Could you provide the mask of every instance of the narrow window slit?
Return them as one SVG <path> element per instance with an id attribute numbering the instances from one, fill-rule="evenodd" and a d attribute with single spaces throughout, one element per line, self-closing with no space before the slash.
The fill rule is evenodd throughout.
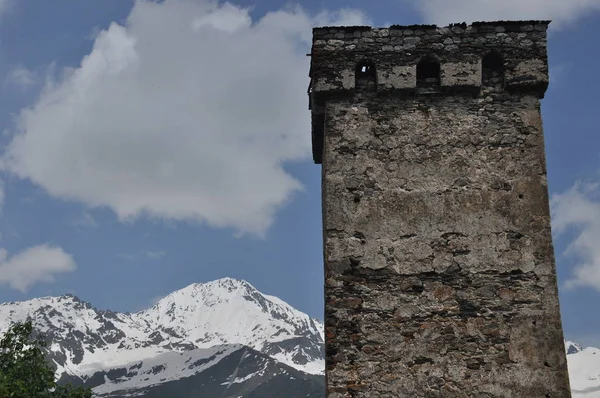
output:
<path id="1" fill-rule="evenodd" d="M 368 61 L 363 61 L 357 65 L 356 71 L 355 82 L 355 92 L 373 92 L 377 90 L 377 81 L 376 70 L 375 66 L 372 62 Z"/>

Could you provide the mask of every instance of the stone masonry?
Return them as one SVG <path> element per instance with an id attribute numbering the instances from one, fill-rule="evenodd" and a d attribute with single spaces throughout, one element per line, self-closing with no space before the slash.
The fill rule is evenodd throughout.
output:
<path id="1" fill-rule="evenodd" d="M 326 378 L 328 398 L 366 397 L 449 398 L 455 397 L 570 398 L 551 234 L 540 102 L 548 86 L 546 39 L 548 21 L 457 24 L 442 28 L 434 26 L 394 26 L 383 29 L 364 27 L 328 27 L 314 28 L 309 90 L 314 161 L 322 164 L 323 210 L 325 265 Z"/>

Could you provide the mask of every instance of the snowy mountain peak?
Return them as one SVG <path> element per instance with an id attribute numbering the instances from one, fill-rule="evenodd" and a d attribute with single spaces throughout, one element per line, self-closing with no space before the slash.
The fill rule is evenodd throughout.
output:
<path id="1" fill-rule="evenodd" d="M 133 359 L 156 357 L 171 352 L 181 353 L 191 350 L 206 349 L 223 345 L 249 347 L 293 368 L 312 374 L 322 374 L 324 369 L 323 334 L 323 325 L 277 298 L 262 294 L 247 282 L 228 278 L 205 283 L 189 285 L 166 296 L 151 308 L 133 314 L 113 312 L 109 310 L 100 311 L 72 295 L 39 298 L 23 302 L 0 304 L 0 334 L 12 323 L 32 319 L 36 328 L 52 340 L 52 357 L 60 372 L 84 375 L 99 369 L 125 365 Z"/>
<path id="2" fill-rule="evenodd" d="M 255 289 L 249 283 L 243 280 L 239 280 L 228 277 L 204 283 L 195 283 L 188 286 L 179 290 L 188 291 L 197 291 L 208 290 L 232 293 L 233 291 L 248 289 L 248 288 Z"/>
<path id="3" fill-rule="evenodd" d="M 584 349 L 578 344 L 570 341 L 564 340 L 565 346 L 565 350 L 567 355 L 575 354 L 582 351 Z"/>
<path id="4" fill-rule="evenodd" d="M 173 336 L 181 336 L 199 348 L 206 348 L 221 344 L 241 344 L 266 353 L 289 365 L 311 373 L 322 373 L 322 365 L 320 358 L 318 363 L 313 362 L 322 356 L 322 325 L 308 316 L 275 297 L 262 294 L 246 281 L 225 278 L 201 284 L 196 283 L 174 292 L 160 300 L 151 308 L 131 316 L 137 321 Z M 284 354 L 288 350 L 281 347 L 282 343 L 290 340 L 311 341 L 309 351 Z M 299 366 L 300 362 L 307 366 Z"/>
<path id="5" fill-rule="evenodd" d="M 225 278 L 205 283 L 195 283 L 172 293 L 160 300 L 153 308 L 161 307 L 160 303 L 165 302 L 169 303 L 176 301 L 180 304 L 184 302 L 187 303 L 200 302 L 204 305 L 212 306 L 221 304 L 225 302 L 235 301 L 241 297 L 249 301 L 255 301 L 262 302 L 267 296 L 263 295 L 246 281 L 229 278 Z M 153 310 L 151 309 L 142 312 L 148 312 Z M 291 309 L 293 308 L 285 304 Z"/>

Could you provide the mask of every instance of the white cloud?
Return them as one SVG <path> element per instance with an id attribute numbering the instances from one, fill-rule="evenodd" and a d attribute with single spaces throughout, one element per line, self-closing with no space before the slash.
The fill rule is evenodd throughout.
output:
<path id="1" fill-rule="evenodd" d="M 89 228 L 95 228 L 99 225 L 98 224 L 95 219 L 91 214 L 87 212 L 83 212 L 80 216 L 72 220 L 71 225 L 78 227 Z"/>
<path id="2" fill-rule="evenodd" d="M 118 256 L 116 257 L 126 260 L 132 260 L 136 257 L 130 254 L 121 253 L 116 255 Z"/>
<path id="3" fill-rule="evenodd" d="M 433 23 L 446 26 L 448 23 L 463 22 L 509 20 L 552 20 L 551 28 L 562 28 L 570 25 L 578 19 L 596 11 L 600 10 L 600 0 L 474 0 L 411 0 L 422 13 L 427 23 Z"/>
<path id="4" fill-rule="evenodd" d="M 67 254 L 60 247 L 53 247 L 45 244 L 29 248 L 9 258 L 5 249 L 0 249 L 0 284 L 6 284 L 12 288 L 20 291 L 25 292 L 33 285 L 40 282 L 53 282 L 55 274 L 73 271 L 77 267 L 71 255 Z"/>
<path id="5" fill-rule="evenodd" d="M 84 57 L 79 68 L 65 72 L 64 77 L 50 83 L 33 105 L 20 114 L 16 133 L 3 158 L 3 168 L 38 184 L 53 196 L 75 200 L 90 206 L 108 206 L 124 221 L 146 216 L 166 220 L 189 220 L 205 222 L 214 227 L 230 227 L 241 233 L 264 234 L 272 222 L 275 214 L 303 186 L 282 168 L 286 162 L 310 159 L 310 119 L 307 95 L 309 60 L 305 55 L 310 47 L 311 29 L 314 24 L 357 24 L 364 18 L 360 13 L 347 10 L 312 17 L 296 7 L 268 14 L 253 22 L 247 9 L 200 0 L 168 0 L 160 3 L 137 1 L 124 26 L 114 23 L 96 37 L 92 52 Z"/>
<path id="6" fill-rule="evenodd" d="M 569 190 L 561 194 L 553 195 L 551 202 L 553 231 L 556 237 L 564 235 L 568 232 L 574 233 L 574 237 L 564 254 L 574 257 L 577 261 L 573 271 L 573 276 L 564 284 L 568 288 L 580 286 L 588 286 L 600 291 L 600 245 L 598 245 L 598 238 L 600 234 L 600 185 L 577 183 Z"/>
<path id="7" fill-rule="evenodd" d="M 159 258 L 163 257 L 166 253 L 165 251 L 148 251 L 144 253 L 147 257 L 156 259 Z"/>
<path id="8" fill-rule="evenodd" d="M 17 67 L 12 70 L 8 75 L 6 80 L 6 84 L 13 85 L 23 90 L 26 90 L 32 87 L 36 84 L 36 73 L 26 68 L 22 67 Z"/>
<path id="9" fill-rule="evenodd" d="M 163 257 L 166 255 L 166 251 L 161 250 L 153 251 L 150 250 L 146 251 L 141 251 L 136 255 L 123 253 L 117 254 L 117 258 L 118 257 L 124 260 L 134 260 L 140 257 L 140 255 L 151 259 L 158 259 Z"/>

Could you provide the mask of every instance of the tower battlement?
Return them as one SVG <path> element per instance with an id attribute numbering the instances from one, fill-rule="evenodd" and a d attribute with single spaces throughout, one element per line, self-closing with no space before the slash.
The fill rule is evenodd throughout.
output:
<path id="1" fill-rule="evenodd" d="M 511 90 L 533 89 L 542 97 L 548 85 L 548 68 L 546 44 L 548 21 L 528 21 L 524 22 L 497 22 L 475 23 L 471 25 L 459 24 L 441 28 L 431 25 L 393 26 L 388 28 L 354 27 L 322 27 L 313 29 L 312 67 L 310 76 L 313 82 L 312 90 L 317 93 L 321 92 L 355 90 L 356 68 L 362 63 L 373 63 L 376 70 L 377 90 L 413 90 L 417 88 L 417 66 L 423 58 L 430 57 L 440 63 L 440 88 L 480 88 L 482 83 L 482 59 L 491 52 L 496 52 L 503 61 L 506 72 L 506 88 Z"/>
<path id="2" fill-rule="evenodd" d="M 313 154 L 316 163 L 321 163 L 322 117 L 326 97 L 352 95 L 365 91 L 383 94 L 414 95 L 434 94 L 438 95 L 479 94 L 486 83 L 486 71 L 496 68 L 502 71 L 502 89 L 511 92 L 523 92 L 542 98 L 548 86 L 547 31 L 550 21 L 500 21 L 496 22 L 480 22 L 469 25 L 455 24 L 445 27 L 430 25 L 392 26 L 388 28 L 373 28 L 365 26 L 335 27 L 314 27 L 310 79 L 310 108 L 313 114 Z"/>

